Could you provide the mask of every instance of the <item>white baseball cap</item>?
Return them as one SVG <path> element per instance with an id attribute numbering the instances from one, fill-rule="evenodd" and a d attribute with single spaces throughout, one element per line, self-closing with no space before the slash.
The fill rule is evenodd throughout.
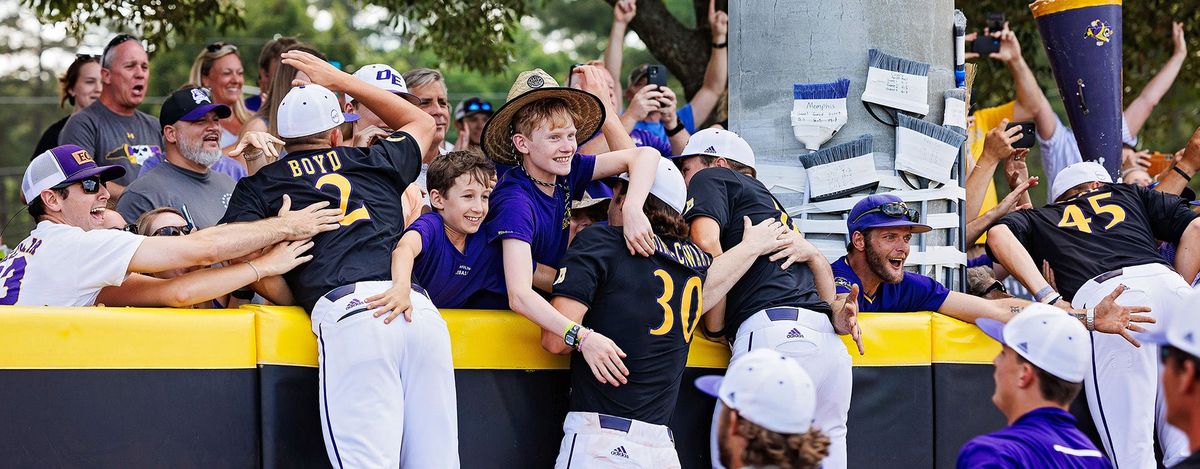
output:
<path id="1" fill-rule="evenodd" d="M 984 318 L 976 319 L 976 325 L 988 335 L 1002 344 L 1007 345 L 1032 364 L 1056 377 L 1072 383 L 1082 383 L 1091 363 L 1091 349 L 1087 330 L 1080 322 L 1059 308 L 1044 304 L 1034 303 L 1024 308 L 1005 324 L 995 320 Z"/>
<path id="2" fill-rule="evenodd" d="M 283 138 L 294 138 L 316 134 L 336 127 L 344 123 L 358 120 L 359 116 L 349 113 L 343 113 L 336 95 L 331 91 L 320 85 L 310 84 L 292 88 L 280 103 L 278 111 L 278 126 L 279 136 Z"/>
<path id="3" fill-rule="evenodd" d="M 1139 333 L 1138 336 L 1147 342 L 1162 345 L 1168 345 L 1196 357 L 1200 357 L 1200 314 L 1194 311 L 1194 307 L 1200 299 L 1200 290 L 1194 290 L 1185 297 L 1183 301 L 1176 302 L 1166 310 L 1167 314 L 1162 326 L 1152 334 Z"/>
<path id="4" fill-rule="evenodd" d="M 393 68 L 384 64 L 370 64 L 360 68 L 352 75 L 355 77 L 367 83 L 395 94 L 399 95 L 415 105 L 419 105 L 421 99 L 409 92 L 406 84 L 401 74 Z M 355 98 L 347 93 L 346 98 L 346 102 L 352 102 Z"/>
<path id="5" fill-rule="evenodd" d="M 1072 164 L 1060 170 L 1054 178 L 1052 186 L 1050 191 L 1049 202 L 1053 203 L 1063 194 L 1072 188 L 1080 184 L 1097 181 L 1105 183 L 1112 183 L 1111 177 L 1106 169 L 1098 163 L 1089 161 Z"/>
<path id="6" fill-rule="evenodd" d="M 683 158 L 700 155 L 705 155 L 724 158 L 755 168 L 755 156 L 749 144 L 737 134 L 729 130 L 708 128 L 692 134 L 681 155 L 675 158 Z"/>
<path id="7" fill-rule="evenodd" d="M 669 205 L 682 215 L 686 199 L 687 189 L 681 173 L 672 161 L 666 158 L 660 158 L 655 177 L 650 189 L 650 193 Z M 628 173 L 619 174 L 619 178 L 629 181 Z"/>
<path id="8" fill-rule="evenodd" d="M 719 399 L 725 406 L 738 411 L 739 415 L 756 424 L 774 432 L 788 434 L 800 434 L 810 431 L 814 420 L 816 401 L 815 386 L 811 378 L 795 360 L 784 356 L 772 349 L 761 348 L 746 353 L 731 363 L 724 377 L 712 375 L 697 378 L 695 384 L 698 389 Z"/>

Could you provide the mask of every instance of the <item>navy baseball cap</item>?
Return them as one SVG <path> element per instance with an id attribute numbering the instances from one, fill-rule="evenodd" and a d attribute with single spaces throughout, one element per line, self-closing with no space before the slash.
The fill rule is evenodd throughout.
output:
<path id="1" fill-rule="evenodd" d="M 210 112 L 215 111 L 220 119 L 231 117 L 232 111 L 227 105 L 213 103 L 210 91 L 206 88 L 196 87 L 190 87 L 178 90 L 171 94 L 162 105 L 159 120 L 162 127 L 174 124 L 179 121 L 193 122 L 201 119 Z"/>
<path id="2" fill-rule="evenodd" d="M 79 146 L 69 144 L 58 146 L 46 151 L 34 158 L 22 177 L 22 193 L 27 203 L 36 199 L 43 190 L 59 187 L 96 176 L 100 177 L 103 182 L 123 177 L 126 171 L 122 166 L 97 166 L 90 154 Z"/>
<path id="3" fill-rule="evenodd" d="M 847 219 L 848 231 L 851 235 L 855 231 L 865 232 L 867 229 L 889 227 L 912 227 L 912 233 L 923 233 L 933 230 L 930 226 L 918 222 L 920 213 L 913 209 L 909 209 L 902 199 L 897 196 L 885 193 L 867 196 L 858 202 L 850 211 Z"/>

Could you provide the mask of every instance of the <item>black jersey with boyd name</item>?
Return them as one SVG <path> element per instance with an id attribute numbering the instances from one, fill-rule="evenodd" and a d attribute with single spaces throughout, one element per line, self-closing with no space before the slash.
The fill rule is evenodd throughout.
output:
<path id="1" fill-rule="evenodd" d="M 727 168 L 711 167 L 699 171 L 693 177 L 688 187 L 684 217 L 690 221 L 698 217 L 707 217 L 716 221 L 720 227 L 720 244 L 724 252 L 741 242 L 744 230 L 743 217 L 747 217 L 756 224 L 766 219 L 776 219 L 795 230 L 795 226 L 764 185 L 756 179 Z M 812 272 L 806 264 L 796 263 L 785 270 L 780 268 L 784 260 L 771 262 L 768 256 L 759 256 L 727 295 L 725 331 L 718 331 L 730 339 L 735 338 L 739 325 L 756 312 L 772 307 L 795 306 L 826 314 L 830 313 L 830 306 L 819 297 Z"/>
<path id="2" fill-rule="evenodd" d="M 570 411 L 595 412 L 663 425 L 669 422 L 674 409 L 689 350 L 689 345 L 702 313 L 702 284 L 712 258 L 688 240 L 656 238 L 656 253 L 649 257 L 628 254 L 622 228 L 596 225 L 580 232 L 566 253 L 553 288 L 553 295 L 570 298 L 589 306 L 582 324 L 613 340 L 627 355 L 623 362 L 629 370 L 628 383 L 617 387 L 598 382 L 580 354 L 572 354 Z"/>
<path id="3" fill-rule="evenodd" d="M 1158 240 L 1176 243 L 1190 222 L 1197 216 L 1180 197 L 1129 184 L 1106 184 L 1096 190 L 1085 192 L 1060 203 L 1049 204 L 1041 208 L 1017 211 L 1007 215 L 998 222 L 1009 228 L 1039 266 L 1044 259 L 1050 263 L 1058 290 L 1068 300 L 1072 299 L 1079 288 L 1091 278 L 1119 268 L 1151 263 L 1168 264 L 1158 250 Z"/>
<path id="4" fill-rule="evenodd" d="M 404 223 L 401 194 L 419 175 L 421 164 L 421 151 L 411 135 L 399 131 L 367 148 L 342 147 L 292 152 L 238 182 L 221 223 L 257 220 L 277 215 L 284 195 L 290 196 L 292 209 L 296 210 L 321 201 L 328 201 L 331 208 L 340 208 L 344 216 L 339 229 L 319 234 L 313 238 L 312 260 L 283 275 L 298 304 L 310 312 L 320 296 L 337 287 L 363 281 L 389 280 L 391 254 L 403 232 Z"/>

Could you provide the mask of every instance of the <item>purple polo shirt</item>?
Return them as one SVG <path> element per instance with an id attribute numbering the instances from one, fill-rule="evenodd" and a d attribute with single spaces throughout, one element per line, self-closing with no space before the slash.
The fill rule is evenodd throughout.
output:
<path id="1" fill-rule="evenodd" d="M 658 150 L 661 156 L 668 157 L 672 157 L 672 150 L 669 141 L 654 133 L 642 128 L 636 128 L 629 134 L 637 147 L 650 147 Z"/>
<path id="2" fill-rule="evenodd" d="M 863 290 L 862 281 L 848 264 L 845 255 L 831 265 L 835 279 L 834 280 L 837 294 L 849 293 L 852 285 L 859 285 L 860 293 L 858 300 L 860 312 L 899 312 L 938 311 L 948 296 L 949 290 L 932 278 L 911 272 L 905 272 L 902 281 L 895 284 L 881 283 L 873 296 L 869 296 Z"/>
<path id="3" fill-rule="evenodd" d="M 588 185 L 592 181 L 596 160 L 594 155 L 577 155 L 571 160 L 571 170 L 567 176 L 558 176 L 553 196 L 545 195 L 523 169 L 515 168 L 505 173 L 493 190 L 489 203 L 490 211 L 484 226 L 484 231 L 488 242 L 499 245 L 498 240 L 515 239 L 530 243 L 533 261 L 557 269 L 567 248 L 571 201 L 581 199 Z"/>
<path id="4" fill-rule="evenodd" d="M 956 464 L 959 469 L 1022 468 L 1084 468 L 1107 469 L 1112 467 L 1111 463 L 1075 425 L 1077 421 L 1066 411 L 1051 407 L 1045 407 L 1030 411 L 1016 420 L 1012 425 L 996 432 L 975 437 L 962 447 Z"/>
<path id="5" fill-rule="evenodd" d="M 413 222 L 405 231 L 414 231 L 421 235 L 422 251 L 415 259 L 412 272 L 412 281 L 423 287 L 429 294 L 435 306 L 443 308 L 505 309 L 508 305 L 500 250 L 497 245 L 488 243 L 484 237 L 478 233 L 467 236 L 464 251 L 460 253 L 445 234 L 444 221 L 440 213 L 426 213 Z"/>

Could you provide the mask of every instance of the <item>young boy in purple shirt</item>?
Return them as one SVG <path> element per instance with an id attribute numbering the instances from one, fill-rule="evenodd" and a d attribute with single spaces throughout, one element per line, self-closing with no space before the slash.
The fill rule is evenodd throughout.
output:
<path id="1" fill-rule="evenodd" d="M 1025 308 L 1006 324 L 985 318 L 978 319 L 977 326 L 1003 346 L 994 361 L 994 377 L 996 388 L 991 400 L 1008 420 L 1010 426 L 998 431 L 976 437 L 962 447 L 956 464 L 959 469 L 1040 468 L 1111 468 L 1111 463 L 1075 425 L 1076 421 L 1066 410 L 1081 389 L 1085 374 L 1091 372 L 1091 343 L 1087 330 L 1078 322 L 1049 305 L 1034 304 Z"/>
<path id="2" fill-rule="evenodd" d="M 501 246 L 509 306 L 547 331 L 562 335 L 567 346 L 576 347 L 578 325 L 554 309 L 534 288 L 534 265 L 540 263 L 557 269 L 567 247 L 571 200 L 580 199 L 589 182 L 625 172 L 630 174 L 629 188 L 622 223 L 629 252 L 647 256 L 654 253 L 653 234 L 649 221 L 641 209 L 645 201 L 660 158 L 655 150 L 638 148 L 614 151 L 594 156 L 577 154 L 576 135 L 593 136 L 599 128 L 608 139 L 610 134 L 628 138 L 618 117 L 605 111 L 597 95 L 606 91 L 598 69 L 584 65 L 575 69 L 583 90 L 559 87 L 551 76 L 540 69 L 521 73 L 510 90 L 506 104 L 495 113 L 484 128 L 480 145 L 489 158 L 499 163 L 516 165 L 498 183 L 491 197 L 491 209 L 484 229 L 488 241 Z M 582 351 L 590 364 L 600 359 L 620 361 L 620 351 L 611 340 L 598 334 L 591 334 Z"/>

